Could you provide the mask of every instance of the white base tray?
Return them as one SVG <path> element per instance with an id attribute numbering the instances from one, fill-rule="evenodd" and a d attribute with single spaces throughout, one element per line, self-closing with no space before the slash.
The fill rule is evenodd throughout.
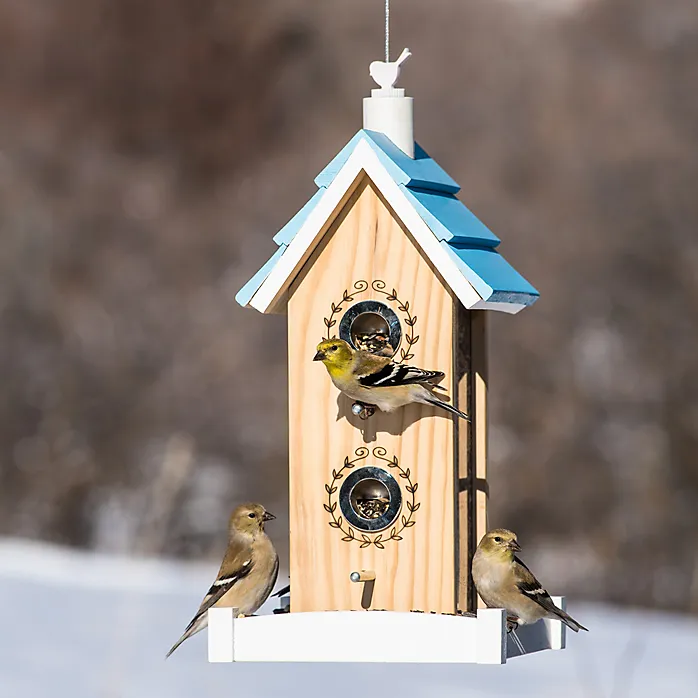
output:
<path id="1" fill-rule="evenodd" d="M 208 611 L 208 654 L 210 662 L 352 662 L 504 664 L 507 659 L 548 649 L 564 649 L 566 627 L 560 621 L 546 620 L 518 628 L 514 633 L 506 634 L 506 611 L 499 609 L 479 609 L 476 617 L 385 611 L 347 611 L 296 613 L 235 618 L 233 608 L 213 608 Z M 564 609 L 564 597 L 554 597 L 555 603 Z"/>

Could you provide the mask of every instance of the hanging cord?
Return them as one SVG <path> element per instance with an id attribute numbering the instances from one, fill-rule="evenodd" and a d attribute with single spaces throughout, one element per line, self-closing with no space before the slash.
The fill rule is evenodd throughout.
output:
<path id="1" fill-rule="evenodd" d="M 390 0 L 385 0 L 385 63 L 389 62 L 389 52 L 390 30 L 389 26 L 390 14 Z"/>

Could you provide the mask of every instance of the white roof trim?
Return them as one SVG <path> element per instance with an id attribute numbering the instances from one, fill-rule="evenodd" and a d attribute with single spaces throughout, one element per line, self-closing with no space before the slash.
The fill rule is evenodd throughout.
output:
<path id="1" fill-rule="evenodd" d="M 481 300 L 469 309 L 478 310 L 493 310 L 503 312 L 510 314 L 516 314 L 528 306 L 517 303 L 489 301 Z"/>
<path id="2" fill-rule="evenodd" d="M 360 141 L 315 208 L 310 214 L 268 276 L 251 299 L 249 305 L 262 313 L 273 312 L 290 284 L 328 229 L 330 224 L 358 183 L 363 172 L 369 177 L 408 229 L 423 252 L 436 268 L 455 295 L 466 308 L 478 307 L 483 300 L 442 248 L 437 238 L 421 217 L 400 187 L 392 178 L 368 143 Z"/>

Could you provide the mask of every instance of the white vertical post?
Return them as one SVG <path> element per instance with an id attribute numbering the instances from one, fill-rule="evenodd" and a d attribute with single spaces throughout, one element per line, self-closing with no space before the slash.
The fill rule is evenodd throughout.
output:
<path id="1" fill-rule="evenodd" d="M 210 608 L 208 612 L 208 661 L 214 663 L 229 663 L 234 661 L 234 625 L 235 609 L 231 608 Z"/>
<path id="2" fill-rule="evenodd" d="M 410 158 L 414 158 L 413 98 L 404 96 L 404 89 L 398 88 L 392 88 L 387 90 L 379 89 L 372 90 L 372 96 L 363 99 L 363 129 L 379 132 L 385 135 Z"/>
<path id="3" fill-rule="evenodd" d="M 563 622 L 554 620 L 545 620 L 546 627 L 548 635 L 550 649 L 558 650 L 566 648 L 566 626 Z M 562 596 L 551 597 L 554 604 L 564 611 L 566 611 L 566 599 Z"/>
<path id="4" fill-rule="evenodd" d="M 477 609 L 476 654 L 476 663 L 481 664 L 506 664 L 507 635 L 506 630 L 506 611 L 502 609 L 488 609 Z"/>

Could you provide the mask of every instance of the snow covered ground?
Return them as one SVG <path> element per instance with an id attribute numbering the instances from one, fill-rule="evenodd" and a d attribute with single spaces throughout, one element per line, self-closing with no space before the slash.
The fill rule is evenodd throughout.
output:
<path id="1" fill-rule="evenodd" d="M 668 615 L 631 612 L 570 602 L 570 611 L 592 630 L 589 634 L 568 635 L 568 649 L 512 660 L 504 666 L 314 665 L 208 665 L 205 632 L 188 641 L 166 662 L 163 655 L 185 627 L 216 571 L 215 566 L 153 560 L 138 560 L 78 552 L 26 541 L 0 540 L 0 616 L 4 622 L 0 669 L 0 698 L 187 698 L 237 696 L 258 698 L 285 697 L 355 698 L 367 692 L 374 696 L 384 683 L 387 695 L 399 694 L 412 697 L 624 698 L 696 698 L 698 694 L 698 621 Z"/>

